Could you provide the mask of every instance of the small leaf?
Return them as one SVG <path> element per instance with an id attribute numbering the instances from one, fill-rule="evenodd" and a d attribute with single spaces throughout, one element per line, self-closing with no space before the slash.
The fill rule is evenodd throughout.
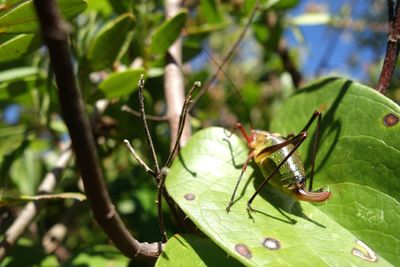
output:
<path id="1" fill-rule="evenodd" d="M 28 1 L 24 1 L 20 4 L 9 10 L 0 16 L 0 33 L 36 33 L 38 30 L 38 23 L 34 9 L 33 2 L 30 0 Z M 58 5 L 62 14 L 65 18 L 70 19 L 74 17 L 80 13 L 85 9 L 87 5 L 86 1 L 82 0 L 58 0 Z"/>
<path id="2" fill-rule="evenodd" d="M 225 252 L 209 239 L 189 234 L 182 235 L 176 235 L 169 239 L 165 248 L 157 261 L 155 266 L 159 267 L 166 266 L 233 266 L 243 266 L 241 264 L 232 258 L 227 256 Z"/>
<path id="3" fill-rule="evenodd" d="M 150 49 L 151 53 L 155 54 L 164 55 L 168 49 L 175 41 L 179 36 L 181 32 L 185 25 L 187 17 L 187 11 L 181 11 L 175 16 L 171 19 L 164 22 L 161 26 L 157 28 L 152 37 L 151 45 Z"/>
<path id="4" fill-rule="evenodd" d="M 270 9 L 270 8 L 278 10 L 283 10 L 290 9 L 298 5 L 299 0 L 270 0 L 266 1 L 262 1 L 267 3 L 263 3 L 262 7 L 265 9 Z"/>
<path id="5" fill-rule="evenodd" d="M 321 25 L 330 23 L 332 19 L 330 14 L 328 13 L 308 13 L 291 18 L 287 18 L 288 23 L 293 25 L 300 26 Z"/>
<path id="6" fill-rule="evenodd" d="M 128 266 L 130 260 L 126 257 L 113 246 L 109 245 L 96 245 L 81 249 L 75 253 L 76 256 L 70 258 L 70 260 L 66 263 L 62 265 L 64 266 L 124 266 Z"/>
<path id="7" fill-rule="evenodd" d="M 109 67 L 123 55 L 126 51 L 127 45 L 131 40 L 133 36 L 133 31 L 135 19 L 133 15 L 129 13 L 126 13 L 105 24 L 100 30 L 95 37 L 93 42 L 88 51 L 88 58 L 94 71 L 102 69 Z"/>
<path id="8" fill-rule="evenodd" d="M 131 93 L 137 88 L 138 84 L 141 74 L 144 74 L 145 70 L 141 68 L 137 69 L 131 69 L 121 72 L 113 73 L 99 85 L 99 89 L 103 91 L 107 98 L 115 98 L 120 97 L 127 96 Z"/>
<path id="9" fill-rule="evenodd" d="M 201 15 L 208 23 L 212 24 L 216 23 L 220 23 L 222 20 L 221 15 L 218 9 L 218 5 L 215 0 L 201 0 L 200 3 L 199 11 Z"/>
<path id="10" fill-rule="evenodd" d="M 38 49 L 41 43 L 38 35 L 34 34 L 20 34 L 5 42 L 0 44 L 0 62 L 5 62 L 15 60 L 25 56 L 30 53 Z"/>
<path id="11" fill-rule="evenodd" d="M 38 68 L 34 67 L 22 67 L 20 68 L 10 69 L 0 72 L 0 83 L 9 82 L 25 78 L 31 76 L 35 76 L 39 74 L 40 74 L 40 70 Z"/>
<path id="12" fill-rule="evenodd" d="M 42 80 L 41 72 L 38 68 L 34 67 L 23 67 L 19 68 L 11 69 L 4 71 L 0 72 L 0 100 L 8 101 L 12 101 L 15 103 L 23 104 L 27 104 L 31 105 L 31 96 L 29 93 L 29 89 L 40 84 L 41 78 Z"/>

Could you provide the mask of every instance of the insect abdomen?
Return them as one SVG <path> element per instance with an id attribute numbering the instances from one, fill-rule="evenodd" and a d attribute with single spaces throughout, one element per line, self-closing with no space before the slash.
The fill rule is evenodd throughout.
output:
<path id="1" fill-rule="evenodd" d="M 304 184 L 305 180 L 305 171 L 299 155 L 295 151 L 288 159 L 279 169 L 276 175 L 274 175 L 270 181 L 270 184 L 279 189 L 288 193 L 292 191 L 296 185 Z M 293 149 L 295 147 L 292 145 L 287 145 L 287 146 L 273 153 L 268 155 L 262 159 L 259 163 L 262 172 L 265 177 L 269 177 L 268 176 L 282 161 Z M 269 138 L 272 145 L 281 143 L 285 141 L 283 138 L 276 136 L 270 136 Z"/>

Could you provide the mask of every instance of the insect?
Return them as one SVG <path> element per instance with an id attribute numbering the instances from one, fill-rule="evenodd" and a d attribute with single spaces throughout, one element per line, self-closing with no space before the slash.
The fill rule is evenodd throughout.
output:
<path id="1" fill-rule="evenodd" d="M 321 118 L 321 112 L 315 111 L 306 125 L 299 134 L 289 138 L 285 138 L 278 134 L 265 131 L 252 129 L 248 135 L 243 126 L 239 123 L 234 128 L 240 130 L 244 137 L 250 150 L 249 155 L 243 166 L 234 189 L 233 193 L 226 209 L 228 213 L 234 202 L 235 195 L 243 175 L 251 159 L 260 167 L 262 173 L 265 178 L 247 202 L 248 210 L 253 210 L 251 206 L 254 199 L 268 182 L 274 187 L 291 196 L 299 200 L 311 202 L 322 202 L 326 200 L 331 196 L 331 192 L 326 190 L 312 191 L 312 183 L 314 175 L 314 165 Z M 309 189 L 306 189 L 306 177 L 304 167 L 297 150 L 307 137 L 307 130 L 317 118 L 317 126 L 315 134 L 315 141 L 313 147 L 312 162 Z"/>

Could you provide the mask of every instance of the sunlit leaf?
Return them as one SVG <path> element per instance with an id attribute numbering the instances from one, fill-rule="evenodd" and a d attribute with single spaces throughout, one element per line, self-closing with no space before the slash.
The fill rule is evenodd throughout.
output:
<path id="1" fill-rule="evenodd" d="M 72 258 L 66 263 L 62 266 L 128 266 L 129 262 L 129 259 L 123 255 L 113 246 L 109 245 L 97 245 L 82 249 L 77 252 L 76 256 Z"/>
<path id="2" fill-rule="evenodd" d="M 0 15 L 0 33 L 36 33 L 38 30 L 38 23 L 32 0 L 28 1 L 21 1 L 21 4 L 17 5 L 3 14 Z M 65 18 L 69 19 L 74 17 L 80 13 L 85 9 L 87 5 L 86 1 L 82 0 L 58 0 L 58 5 L 62 14 Z"/>
<path id="3" fill-rule="evenodd" d="M 333 198 L 319 205 L 296 201 L 268 185 L 255 199 L 252 206 L 258 211 L 249 215 L 246 209 L 247 201 L 263 179 L 258 170 L 252 175 L 253 166 L 249 166 L 245 173 L 236 198 L 230 212 L 226 213 L 225 209 L 248 151 L 243 141 L 234 136 L 229 137 L 229 131 L 218 128 L 210 128 L 197 133 L 189 141 L 173 164 L 166 181 L 167 190 L 181 208 L 199 228 L 228 253 L 247 265 L 259 266 L 267 264 L 291 266 L 310 265 L 349 265 L 362 266 L 374 261 L 381 266 L 389 266 L 388 260 L 394 264 L 399 256 L 394 248 L 400 236 L 397 225 L 400 215 L 398 201 L 391 197 L 399 188 L 399 137 L 398 124 L 388 127 L 383 124 L 386 114 L 393 114 L 398 117 L 400 113 L 397 105 L 371 89 L 345 80 L 328 79 L 312 85 L 292 97 L 273 121 L 272 130 L 286 135 L 300 131 L 305 125 L 315 108 L 324 111 L 315 185 L 320 186 L 329 186 Z M 310 143 L 302 145 L 302 151 L 310 151 Z M 304 163 L 309 168 L 309 158 L 303 154 Z M 368 141 L 360 146 L 356 139 Z M 348 136 L 350 132 L 357 132 L 356 136 Z M 376 121 L 376 128 L 371 124 Z"/>
<path id="4" fill-rule="evenodd" d="M 400 219 L 400 210 L 399 206 L 400 196 L 400 124 L 397 120 L 400 116 L 400 109 L 397 104 L 370 88 L 348 80 L 331 78 L 318 81 L 296 94 L 283 105 L 282 110 L 272 121 L 271 129 L 285 134 L 302 129 L 306 120 L 310 117 L 315 108 L 323 112 L 319 149 L 316 164 L 317 177 L 315 182 L 319 186 L 328 185 L 334 193 L 332 199 L 319 208 L 365 242 L 381 255 L 395 264 L 400 256 L 399 252 L 393 249 L 400 240 L 400 229 L 392 222 Z M 307 143 L 300 148 L 304 158 L 311 150 L 311 145 Z M 305 165 L 310 167 L 310 158 L 306 157 Z"/>
<path id="5" fill-rule="evenodd" d="M 137 88 L 138 84 L 141 74 L 144 74 L 144 69 L 141 68 L 137 69 L 130 69 L 125 71 L 114 73 L 112 74 L 99 85 L 99 89 L 103 91 L 107 98 L 114 98 L 118 97 L 127 96 L 131 93 Z"/>
<path id="6" fill-rule="evenodd" d="M 175 41 L 179 36 L 183 28 L 184 28 L 187 16 L 187 11 L 182 11 L 170 19 L 165 21 L 162 25 L 157 28 L 152 37 L 150 51 L 155 54 L 163 55 L 167 50 Z"/>
<path id="7" fill-rule="evenodd" d="M 310 13 L 306 14 L 303 14 L 295 17 L 289 18 L 287 18 L 288 23 L 291 24 L 298 26 L 305 26 L 316 25 L 327 24 L 331 22 L 331 15 L 328 13 Z"/>
<path id="8" fill-rule="evenodd" d="M 175 235 L 169 239 L 165 248 L 159 257 L 155 266 L 159 267 L 166 266 L 233 266 L 243 266 L 231 257 L 227 257 L 226 251 L 225 252 L 209 239 L 189 234 L 185 234 L 183 235 Z"/>
<path id="9" fill-rule="evenodd" d="M 5 42 L 0 44 L 0 62 L 5 62 L 13 60 L 18 59 L 36 50 L 40 47 L 40 40 L 36 34 L 20 34 L 9 40 Z"/>

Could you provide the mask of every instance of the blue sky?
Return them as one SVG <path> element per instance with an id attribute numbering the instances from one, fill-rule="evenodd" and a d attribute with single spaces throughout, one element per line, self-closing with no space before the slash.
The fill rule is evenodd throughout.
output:
<path id="1" fill-rule="evenodd" d="M 381 43 L 381 47 L 378 51 L 367 48 L 360 48 L 357 44 L 353 31 L 349 30 L 343 30 L 341 31 L 325 25 L 317 25 L 315 26 L 300 26 L 304 39 L 304 43 L 299 43 L 292 30 L 288 29 L 285 33 L 285 37 L 288 42 L 290 47 L 301 47 L 301 51 L 305 54 L 301 56 L 303 64 L 301 70 L 304 76 L 309 78 L 323 74 L 340 74 L 345 76 L 349 76 L 354 79 L 362 81 L 368 79 L 368 74 L 365 67 L 370 63 L 377 63 L 375 57 L 377 52 L 382 59 L 386 46 L 386 39 L 382 38 Z M 353 20 L 364 20 L 364 16 L 367 10 L 372 5 L 372 1 L 347 1 L 343 0 L 333 1 L 306 1 L 302 0 L 298 6 L 289 13 L 290 16 L 297 16 L 303 14 L 312 3 L 325 7 L 327 12 L 333 15 L 340 16 L 340 10 L 346 5 L 351 11 L 351 16 Z M 317 73 L 318 67 L 323 57 L 328 57 L 329 59 L 322 73 Z M 360 62 L 352 67 L 348 62 L 349 57 L 357 58 Z"/>

